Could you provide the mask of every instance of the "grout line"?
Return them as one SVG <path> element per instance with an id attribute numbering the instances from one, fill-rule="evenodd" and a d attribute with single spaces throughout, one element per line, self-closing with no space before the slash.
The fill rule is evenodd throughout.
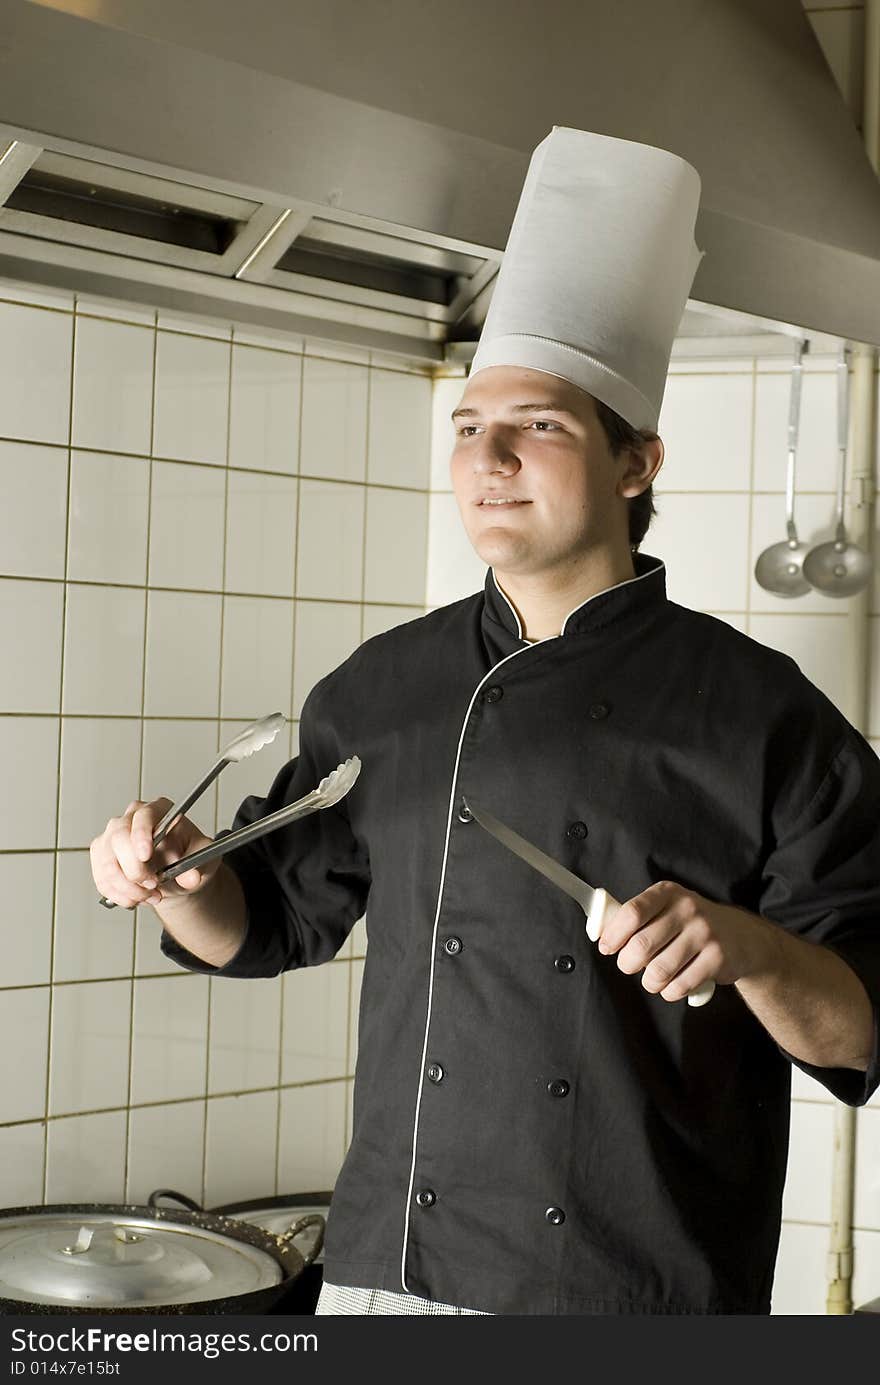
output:
<path id="1" fill-rule="evenodd" d="M 59 904 L 58 881 L 60 862 L 58 851 L 60 842 L 61 820 L 62 744 L 68 589 L 65 579 L 62 591 L 62 640 L 61 644 L 58 697 L 58 733 L 53 876 L 51 915 L 52 921 L 49 966 L 49 978 L 45 1065 L 46 1075 L 44 1102 L 44 1113 L 48 1118 L 51 1086 L 51 1061 L 54 1021 L 54 977 Z M 71 316 L 70 357 L 70 377 L 68 403 L 67 477 L 65 541 L 63 568 L 66 580 L 69 565 L 72 468 L 72 446 L 76 353 L 76 313 Z M 47 1123 L 43 1148 L 42 1195 L 44 1204 L 48 1196 L 48 1127 Z"/>
<path id="2" fill-rule="evenodd" d="M 154 447 L 156 420 L 156 395 L 158 351 L 157 315 L 154 311 L 153 320 L 153 344 L 151 370 L 151 398 L 149 444 L 150 458 L 147 477 L 147 516 L 141 685 L 139 723 L 138 802 L 143 791 L 145 748 L 145 699 L 147 672 L 149 616 L 149 592 L 154 464 L 152 455 Z M 131 1101 L 133 1078 L 137 959 L 137 948 L 143 920 L 140 910 L 136 908 L 133 916 L 129 1024 L 129 1038 L 123 1183 L 124 1195 L 128 1195 L 130 1174 L 131 1134 Z"/>

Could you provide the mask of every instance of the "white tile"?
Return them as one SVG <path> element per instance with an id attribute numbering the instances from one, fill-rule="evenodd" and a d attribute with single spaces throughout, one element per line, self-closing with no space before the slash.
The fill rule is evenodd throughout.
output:
<path id="1" fill-rule="evenodd" d="M 829 1240 L 828 1226 L 812 1226 L 783 1222 L 772 1293 L 771 1310 L 772 1315 L 822 1315 L 825 1311 L 826 1285 L 826 1263 Z"/>
<path id="2" fill-rule="evenodd" d="M 746 613 L 722 612 L 706 612 L 716 619 L 720 620 L 743 633 L 747 633 L 748 619 Z"/>
<path id="3" fill-rule="evenodd" d="M 755 639 L 792 657 L 806 677 L 824 692 L 846 715 L 849 702 L 849 666 L 847 658 L 848 636 L 846 616 L 809 616 L 752 614 L 749 621 L 749 633 Z"/>
<path id="4" fill-rule="evenodd" d="M 150 447 L 151 413 L 155 336 L 153 328 L 79 316 L 77 322 L 74 368 L 73 423 L 72 439 L 75 446 L 147 455 Z"/>
<path id="5" fill-rule="evenodd" d="M 0 282 L 0 299 L 36 306 L 57 308 L 69 312 L 73 312 L 74 302 L 74 295 L 72 290 L 54 290 L 25 283 L 21 281 L 2 278 Z"/>
<path id="6" fill-rule="evenodd" d="M 216 720 L 144 720 L 143 764 L 140 795 L 130 794 L 125 803 L 136 796 L 146 803 L 166 797 L 173 803 L 183 797 L 207 772 L 219 757 Z M 186 817 L 208 836 L 214 835 L 217 784 L 215 780 L 187 811 Z M 223 773 L 231 772 L 228 765 Z"/>
<path id="7" fill-rule="evenodd" d="M 259 326 L 252 324 L 233 324 L 232 338 L 234 346 L 252 346 L 302 354 L 304 347 L 303 338 L 285 330 Z"/>
<path id="8" fill-rule="evenodd" d="M 35 989 L 9 990 L 3 991 L 0 1009 L 0 1052 L 8 1056 L 14 1053 L 16 1061 L 0 1063 L 0 1111 L 5 1122 L 24 1121 L 43 1118 L 45 1114 L 49 1011 L 49 987 Z"/>
<path id="9" fill-rule="evenodd" d="M 151 591 L 148 600 L 146 677 L 144 711 L 146 716 L 207 717 L 218 714 L 221 618 L 222 598 L 218 595 L 191 593 Z"/>
<path id="10" fill-rule="evenodd" d="M 201 1101 L 187 1101 L 172 1104 L 133 1109 L 130 1115 L 126 1201 L 145 1206 L 151 1194 L 160 1189 L 174 1189 L 198 1202 L 202 1202 L 203 1161 L 205 1120 L 205 1103 Z"/>
<path id="11" fill-rule="evenodd" d="M 300 470 L 303 475 L 362 482 L 366 472 L 367 401 L 369 372 L 364 367 L 334 360 L 316 359 L 307 356 L 304 360 L 302 391 L 302 419 L 300 453 Z"/>
<path id="12" fill-rule="evenodd" d="M 56 986 L 53 997 L 49 1097 L 49 1115 L 56 1115 L 123 1106 L 127 1096 L 132 981 L 117 980 Z"/>
<path id="13" fill-rule="evenodd" d="M 229 359 L 230 347 L 229 342 L 158 331 L 153 455 L 187 461 L 221 464 L 226 463 L 229 384 Z"/>
<path id="14" fill-rule="evenodd" d="M 2 977 L 2 986 L 26 986 L 47 984 L 50 979 L 54 874 L 54 858 L 52 853 L 18 853 L 3 851 L 0 855 L 0 927 L 4 939 Z"/>
<path id="15" fill-rule="evenodd" d="M 131 1097 L 132 1104 L 163 1101 L 200 1095 L 205 1092 L 207 1043 L 208 977 L 183 973 L 178 969 L 177 975 L 166 978 L 135 980 Z"/>
<path id="16" fill-rule="evenodd" d="M 230 1201 L 274 1194 L 278 1119 L 278 1095 L 273 1091 L 232 1097 L 211 1098 L 207 1104 L 205 1185 L 205 1203 L 209 1206 L 221 1205 Z"/>
<path id="17" fill-rule="evenodd" d="M 287 1192 L 333 1191 L 344 1156 L 347 1082 L 334 1082 L 281 1090 L 280 1110 L 278 1186 Z"/>
<path id="18" fill-rule="evenodd" d="M 834 1099 L 830 1092 L 823 1085 L 796 1066 L 791 1064 L 791 1093 L 793 1099 L 804 1101 L 817 1101 L 829 1105 L 834 1103 Z"/>
<path id="19" fill-rule="evenodd" d="M 96 317 L 137 324 L 143 326 L 154 327 L 156 322 L 156 309 L 135 304 L 125 299 L 76 294 L 76 311 L 79 316 Z"/>
<path id="20" fill-rule="evenodd" d="M 667 565 L 667 591 L 670 599 L 693 609 L 729 610 L 740 611 L 746 609 L 749 495 L 722 495 L 702 494 L 680 495 L 655 492 L 655 502 L 658 513 L 642 546 L 646 552 L 664 559 Z"/>
<path id="21" fill-rule="evenodd" d="M 880 1108 L 865 1107 L 857 1111 L 856 1124 L 856 1184 L 854 1214 L 854 1224 L 858 1227 L 880 1232 Z M 880 1295 L 880 1281 L 876 1291 Z"/>
<path id="22" fill-rule="evenodd" d="M 62 706 L 65 714 L 104 715 L 139 715 L 141 710 L 145 598 L 143 590 L 72 584 L 67 590 L 67 601 Z"/>
<path id="23" fill-rule="evenodd" d="M 148 572 L 150 586 L 218 590 L 223 586 L 223 547 L 226 477 L 222 468 L 158 461 L 153 464 L 150 539 Z"/>
<path id="24" fill-rule="evenodd" d="M 4 768 L 4 791 L 0 796 L 0 837 L 4 850 L 12 851 L 54 848 L 56 829 L 56 802 L 59 742 L 59 717 L 0 717 L 0 761 Z"/>
<path id="25" fill-rule="evenodd" d="M 64 572 L 65 539 L 67 520 L 67 452 L 60 448 L 11 442 L 0 442 L 0 571 L 11 576 L 63 578 Z"/>
<path id="26" fill-rule="evenodd" d="M 0 1203 L 4 1208 L 34 1206 L 43 1202 L 43 1184 L 46 1130 L 44 1122 L 0 1128 Z"/>
<path id="27" fill-rule="evenodd" d="M 227 718 L 242 718 L 251 722 L 274 710 L 287 711 L 290 705 L 293 644 L 294 600 L 264 599 L 253 597 L 227 597 L 224 604 L 223 661 L 221 684 L 221 714 Z"/>
<path id="28" fill-rule="evenodd" d="M 432 407 L 432 384 L 429 378 L 373 369 L 370 373 L 370 394 L 367 478 L 371 482 L 426 490 L 430 484 Z"/>
<path id="29" fill-rule="evenodd" d="M 69 434 L 72 345 L 72 320 L 70 314 L 0 301 L 0 416 L 3 434 L 10 438 L 21 438 L 33 442 L 68 443 Z"/>
<path id="30" fill-rule="evenodd" d="M 229 470 L 228 477 L 225 589 L 230 592 L 285 596 L 292 596 L 294 592 L 298 497 L 298 482 L 292 478 Z"/>
<path id="31" fill-rule="evenodd" d="M 354 1089 L 354 1080 L 347 1080 L 345 1084 L 346 1088 L 346 1113 L 345 1136 L 345 1151 L 347 1152 L 350 1145 L 353 1133 L 354 1115 L 353 1105 Z"/>
<path id="32" fill-rule="evenodd" d="M 68 565 L 68 577 L 73 580 L 137 585 L 146 582 L 147 537 L 149 498 L 150 462 L 144 458 L 73 452 L 71 463 L 71 490 Z"/>
<path id="33" fill-rule="evenodd" d="M 122 815 L 128 804 L 138 796 L 141 726 L 139 719 L 63 717 L 62 722 L 59 846 L 67 848 L 86 848 L 93 839 L 104 831 L 109 818 Z"/>
<path id="34" fill-rule="evenodd" d="M 300 484 L 297 566 L 297 596 L 352 601 L 361 600 L 363 555 L 365 487 L 304 480 Z"/>
<path id="35" fill-rule="evenodd" d="M 296 608 L 295 651 L 293 692 L 293 716 L 298 718 L 307 695 L 318 681 L 341 664 L 359 646 L 361 612 L 358 606 L 325 602 L 307 602 L 297 601 Z"/>
<path id="36" fill-rule="evenodd" d="M 869 1230 L 857 1231 L 853 1235 L 854 1269 L 852 1284 L 852 1296 L 854 1308 L 880 1299 L 880 1232 Z"/>
<path id="37" fill-rule="evenodd" d="M 795 473 L 796 492 L 823 491 L 836 492 L 838 463 L 836 405 L 836 378 L 834 373 L 805 374 L 803 378 Z M 770 490 L 785 495 L 788 461 L 788 424 L 790 400 L 790 375 L 784 374 L 759 374 L 756 379 L 754 486 L 756 490 Z"/>
<path id="38" fill-rule="evenodd" d="M 824 1222 L 831 1220 L 831 1173 L 834 1137 L 834 1107 L 825 1104 L 793 1100 L 791 1106 L 791 1130 L 787 1171 L 783 1200 L 783 1216 L 787 1221 Z"/>
<path id="39" fill-rule="evenodd" d="M 59 582 L 0 579 L 0 647 L 14 655 L 0 660 L 0 712 L 57 712 L 60 705 L 63 585 Z"/>
<path id="40" fill-rule="evenodd" d="M 414 619 L 420 618 L 423 613 L 423 605 L 408 607 L 375 604 L 363 606 L 362 637 L 364 641 Z"/>
<path id="41" fill-rule="evenodd" d="M 97 1202 L 119 1204 L 124 1197 L 126 1126 L 126 1112 L 116 1111 L 49 1121 L 47 1144 L 47 1176 L 46 1201 L 50 1204 Z"/>
<path id="42" fill-rule="evenodd" d="M 799 612 L 834 613 L 847 611 L 852 606 L 852 599 L 836 598 L 812 589 L 794 598 L 781 596 L 767 591 L 757 583 L 754 573 L 755 565 L 761 553 L 768 547 L 785 541 L 787 536 L 784 495 L 753 495 L 752 500 L 752 527 L 749 563 L 749 599 L 752 610 L 779 612 L 793 609 Z M 829 496 L 804 495 L 796 497 L 795 520 L 798 539 L 810 548 L 834 539 L 836 524 L 833 499 Z"/>
<path id="43" fill-rule="evenodd" d="M 429 498 L 427 494 L 409 494 L 396 490 L 381 490 L 370 487 L 367 494 L 366 552 L 364 574 L 364 600 L 376 602 L 401 602 L 420 605 L 424 602 L 426 582 L 428 510 Z"/>
<path id="44" fill-rule="evenodd" d="M 225 769 L 218 783 L 218 828 L 231 826 L 236 811 L 243 800 L 250 795 L 265 797 L 279 771 L 291 757 L 289 739 L 286 728 L 282 728 L 274 740 L 249 757 Z M 224 745 L 246 727 L 247 722 L 224 722 L 220 724 L 222 741 Z M 266 707 L 266 713 L 277 709 Z"/>
<path id="45" fill-rule="evenodd" d="M 334 340 L 309 337 L 304 341 L 304 350 L 308 356 L 328 360 L 335 360 L 358 364 L 369 365 L 371 357 L 370 350 Z"/>
<path id="46" fill-rule="evenodd" d="M 483 589 L 488 568 L 472 547 L 462 523 L 454 494 L 431 494 L 429 510 L 428 565 L 426 605 L 437 607 L 456 601 Z"/>
<path id="47" fill-rule="evenodd" d="M 665 490 L 687 491 L 748 490 L 749 484 L 751 449 L 752 375 L 677 375 L 667 380 L 658 429 L 667 451 L 657 484 Z"/>
<path id="48" fill-rule="evenodd" d="M 360 1000 L 365 962 L 357 960 L 351 963 L 350 1019 L 349 1024 L 349 1045 L 347 1071 L 352 1075 L 355 1071 L 358 1049 Z"/>
<path id="49" fill-rule="evenodd" d="M 160 975 L 179 976 L 181 972 L 181 967 L 165 955 L 160 948 L 161 922 L 153 909 L 148 906 L 135 910 L 135 977 Z"/>
<path id="50" fill-rule="evenodd" d="M 367 940 L 366 916 L 356 922 L 349 937 L 349 943 L 350 955 L 354 958 L 361 958 L 366 954 Z"/>
<path id="51" fill-rule="evenodd" d="M 691 338 L 677 338 L 673 346 L 673 356 L 670 362 L 669 373 L 677 375 L 726 374 L 751 374 L 754 368 L 754 358 L 750 356 L 730 357 L 721 356 L 711 357 L 686 354 L 690 349 Z"/>
<path id="52" fill-rule="evenodd" d="M 301 968 L 285 973 L 283 980 L 283 1013 L 281 1082 L 285 1084 L 316 1081 L 345 1075 L 348 1032 L 349 962 L 336 961 L 321 966 Z"/>
<path id="53" fill-rule="evenodd" d="M 211 984 L 208 1093 L 228 1093 L 278 1085 L 281 1018 L 281 981 L 277 978 L 246 979 L 214 977 Z"/>
<path id="54" fill-rule="evenodd" d="M 466 383 L 466 378 L 442 377 L 433 380 L 430 452 L 431 456 L 430 487 L 432 491 L 451 492 L 450 461 L 455 442 L 455 429 L 451 417 L 452 411 L 460 404 Z"/>
<path id="55" fill-rule="evenodd" d="M 86 851 L 67 851 L 58 853 L 55 925 L 54 980 L 59 981 L 77 981 L 128 976 L 132 968 L 134 913 L 121 909 L 109 910 L 100 904 L 91 869 L 90 854 Z"/>
<path id="56" fill-rule="evenodd" d="M 230 466 L 293 474 L 298 470 L 302 358 L 282 351 L 263 350 L 256 347 L 239 344 L 240 339 L 237 335 L 232 350 L 229 461 Z"/>
<path id="57" fill-rule="evenodd" d="M 223 341 L 229 341 L 232 334 L 232 324 L 219 317 L 215 318 L 207 315 L 200 316 L 165 310 L 158 313 L 157 320 L 160 329 L 164 329 L 169 333 L 175 333 L 212 338 Z"/>

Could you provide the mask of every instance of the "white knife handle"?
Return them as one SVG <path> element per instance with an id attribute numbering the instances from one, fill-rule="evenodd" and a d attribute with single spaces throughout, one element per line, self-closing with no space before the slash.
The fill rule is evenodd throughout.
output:
<path id="1" fill-rule="evenodd" d="M 592 902 L 587 916 L 586 929 L 588 938 L 594 942 L 598 942 L 606 922 L 610 920 L 621 906 L 605 889 L 597 888 L 594 893 Z M 704 1005 L 711 999 L 715 989 L 715 983 L 711 979 L 702 983 L 687 995 L 688 1006 L 697 1007 Z"/>

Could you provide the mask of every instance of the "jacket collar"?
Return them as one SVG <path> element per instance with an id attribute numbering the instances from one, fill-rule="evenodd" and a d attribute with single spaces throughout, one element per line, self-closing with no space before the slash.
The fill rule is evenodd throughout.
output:
<path id="1" fill-rule="evenodd" d="M 568 613 L 560 633 L 564 636 L 583 634 L 593 631 L 630 614 L 660 607 L 666 602 L 665 564 L 661 559 L 638 552 L 632 554 L 635 576 L 594 594 Z M 484 590 L 485 614 L 518 640 L 522 640 L 521 625 L 515 609 L 497 583 L 493 568 L 488 568 Z"/>

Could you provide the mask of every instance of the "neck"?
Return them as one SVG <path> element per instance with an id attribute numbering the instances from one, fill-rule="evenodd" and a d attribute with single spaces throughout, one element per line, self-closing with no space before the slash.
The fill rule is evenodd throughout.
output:
<path id="1" fill-rule="evenodd" d="M 511 602 L 519 618 L 524 639 L 537 640 L 559 635 L 566 617 L 577 607 L 596 594 L 635 576 L 632 554 L 628 548 L 622 552 L 597 551 L 587 554 L 571 567 L 560 570 L 555 569 L 533 574 L 503 573 L 493 568 L 496 583 Z"/>

